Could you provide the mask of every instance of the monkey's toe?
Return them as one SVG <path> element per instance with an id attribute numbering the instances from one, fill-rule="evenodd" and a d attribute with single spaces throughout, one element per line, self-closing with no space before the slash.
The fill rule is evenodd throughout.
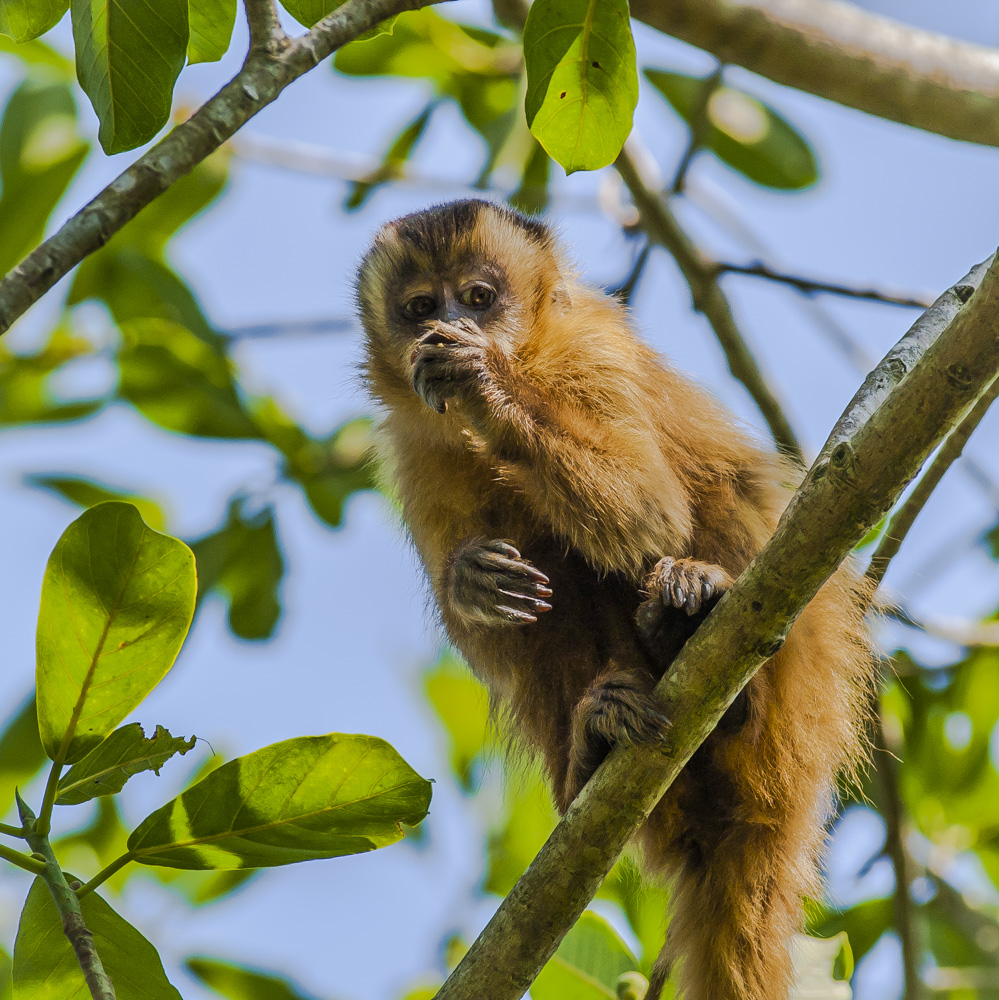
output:
<path id="1" fill-rule="evenodd" d="M 638 613 L 639 624 L 648 630 L 657 626 L 661 614 L 656 608 L 673 608 L 684 611 L 688 615 L 697 614 L 710 602 L 722 595 L 732 583 L 731 577 L 722 567 L 688 558 L 680 559 L 665 556 L 653 569 L 646 581 L 646 588 L 650 599 L 641 606 Z"/>
<path id="2" fill-rule="evenodd" d="M 521 556 L 517 548 L 505 539 L 470 543 L 461 551 L 452 569 L 453 594 L 457 609 L 470 623 L 485 625 L 526 624 L 537 621 L 537 616 L 551 610 L 548 600 L 552 595 L 548 577 Z"/>

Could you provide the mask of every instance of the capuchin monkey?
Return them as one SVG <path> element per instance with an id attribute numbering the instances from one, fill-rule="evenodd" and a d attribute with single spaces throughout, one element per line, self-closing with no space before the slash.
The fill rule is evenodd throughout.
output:
<path id="1" fill-rule="evenodd" d="M 384 414 L 382 433 L 388 476 L 432 586 L 447 633 L 523 741 L 541 757 L 558 808 L 564 812 L 614 743 L 660 741 L 667 725 L 652 689 L 696 627 L 770 537 L 801 471 L 751 435 L 707 393 L 639 340 L 621 303 L 580 281 L 547 226 L 492 203 L 467 199 L 406 216 L 381 228 L 359 269 L 358 299 L 366 340 L 365 377 Z M 826 583 L 795 623 L 783 647 L 761 668 L 637 834 L 646 870 L 670 879 L 672 903 L 667 945 L 655 965 L 648 997 L 657 999 L 676 959 L 677 982 L 684 1000 L 785 1000 L 791 984 L 790 939 L 802 925 L 802 897 L 820 893 L 819 861 L 837 779 L 864 759 L 864 721 L 875 668 L 863 616 L 868 596 L 856 574 L 846 567 Z"/>

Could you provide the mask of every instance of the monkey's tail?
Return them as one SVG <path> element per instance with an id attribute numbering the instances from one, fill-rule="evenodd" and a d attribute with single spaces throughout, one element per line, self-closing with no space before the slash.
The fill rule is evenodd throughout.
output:
<path id="1" fill-rule="evenodd" d="M 815 845 L 793 840 L 805 831 L 761 824 L 739 823 L 711 842 L 700 839 L 674 878 L 671 899 L 672 916 L 666 944 L 655 964 L 646 1000 L 658 1000 L 664 985 L 676 965 L 678 994 L 684 1000 L 786 1000 L 792 981 L 791 939 L 802 923 L 801 895 L 816 888 Z M 805 833 L 807 843 L 815 838 Z"/>

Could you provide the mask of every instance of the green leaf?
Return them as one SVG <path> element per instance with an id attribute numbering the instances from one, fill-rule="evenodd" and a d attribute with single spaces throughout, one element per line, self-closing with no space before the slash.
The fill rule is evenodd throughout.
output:
<path id="1" fill-rule="evenodd" d="M 147 817 L 129 838 L 129 850 L 139 863 L 189 869 L 223 869 L 265 867 L 364 852 L 399 841 L 404 836 L 401 824 L 414 825 L 425 817 L 430 801 L 430 783 L 419 777 L 387 742 L 371 736 L 334 734 L 286 740 L 229 762 Z"/>
<path id="2" fill-rule="evenodd" d="M 588 909 L 567 934 L 555 954 L 538 976 L 531 989 L 532 1000 L 618 1000 L 617 985 L 619 977 L 637 969 L 637 961 L 623 941 L 606 920 Z"/>
<path id="3" fill-rule="evenodd" d="M 624 854 L 609 873 L 598 893 L 598 897 L 612 900 L 620 906 L 636 938 L 642 947 L 640 968 L 648 973 L 663 946 L 666 929 L 665 915 L 668 909 L 668 891 L 661 885 L 647 878 L 633 858 Z"/>
<path id="4" fill-rule="evenodd" d="M 12 807 L 15 788 L 22 787 L 37 774 L 46 760 L 38 732 L 37 716 L 34 697 L 29 696 L 22 703 L 0 732 L 0 818 Z"/>
<path id="5" fill-rule="evenodd" d="M 3 946 L 0 944 L 0 1000 L 11 1000 L 12 996 L 12 958 Z"/>
<path id="6" fill-rule="evenodd" d="M 424 133 L 436 106 L 436 101 L 431 101 L 420 114 L 402 129 L 387 149 L 378 168 L 366 180 L 352 182 L 343 206 L 348 212 L 362 207 L 377 188 L 401 176 L 404 166 L 410 159 L 414 149 Z"/>
<path id="7" fill-rule="evenodd" d="M 832 938 L 845 930 L 848 936 L 853 958 L 858 962 L 876 945 L 881 936 L 893 927 L 894 921 L 892 900 L 885 898 L 865 901 L 845 910 L 828 910 L 809 921 L 808 934 L 821 938 Z"/>
<path id="8" fill-rule="evenodd" d="M 188 18 L 188 0 L 72 0 L 72 17 L 78 78 L 100 121 L 99 140 L 104 151 L 110 154 L 132 149 L 152 139 L 169 119 L 174 84 L 186 58 L 189 33 Z"/>
<path id="9" fill-rule="evenodd" d="M 148 528 L 132 505 L 110 501 L 89 509 L 66 529 L 50 557 L 43 582 L 37 634 L 37 679 L 39 727 L 45 752 L 58 763 L 73 763 L 84 757 L 148 694 L 172 666 L 190 626 L 196 590 L 193 554 L 181 541 Z"/>
<path id="10" fill-rule="evenodd" d="M 631 130 L 634 110 L 638 99 L 638 80 L 627 0 L 536 0 L 530 10 L 524 30 L 523 45 L 528 80 L 525 107 L 527 122 L 534 137 L 567 172 L 598 169 L 613 162 Z"/>
<path id="11" fill-rule="evenodd" d="M 41 242 L 48 220 L 84 161 L 90 146 L 77 132 L 77 108 L 69 85 L 48 69 L 37 69 L 13 91 L 7 103 L 0 126 L 0 208 L 0 273 L 6 273 Z"/>
<path id="12" fill-rule="evenodd" d="M 233 633 L 243 639 L 258 640 L 269 638 L 273 633 L 281 613 L 279 590 L 284 571 L 284 565 L 276 533 L 273 507 L 267 507 L 253 517 L 244 517 L 242 503 L 238 498 L 230 503 L 227 519 L 223 528 L 192 543 L 199 579 L 199 602 L 213 589 L 221 590 L 226 596 L 229 606 L 228 622 Z"/>
<path id="13" fill-rule="evenodd" d="M 183 755 L 195 746 L 196 738 L 173 737 L 167 729 L 158 725 L 152 738 L 146 738 L 140 724 L 132 723 L 118 729 L 70 770 L 59 782 L 55 803 L 61 805 L 78 804 L 99 796 L 117 794 L 132 775 L 151 769 L 157 774 L 168 759 L 178 753 Z"/>
<path id="14" fill-rule="evenodd" d="M 449 755 L 452 769 L 464 792 L 471 792 L 474 782 L 474 767 L 491 746 L 488 699 L 485 689 L 455 654 L 445 651 L 424 675 L 425 694 L 444 724 L 450 739 Z"/>
<path id="15" fill-rule="evenodd" d="M 228 51 L 236 15 L 236 0 L 189 0 L 189 17 L 190 35 L 188 45 L 188 60 L 190 64 L 218 61 Z"/>
<path id="16" fill-rule="evenodd" d="M 815 184 L 819 175 L 817 159 L 808 141 L 771 106 L 740 90 L 722 85 L 712 95 L 707 104 L 708 125 L 703 140 L 704 147 L 710 149 L 718 158 L 749 179 L 761 185 L 780 190 L 799 190 Z M 643 75 L 690 126 L 705 79 L 671 71 L 647 68 Z"/>
<path id="17" fill-rule="evenodd" d="M 133 504 L 146 524 L 157 530 L 163 530 L 165 526 L 165 517 L 161 506 L 154 501 L 144 497 L 119 491 L 91 480 L 72 477 L 28 474 L 23 478 L 26 485 L 48 491 L 82 508 L 88 508 L 107 501 L 120 501 Z"/>
<path id="18" fill-rule="evenodd" d="M 796 934 L 791 943 L 794 972 L 794 985 L 789 1000 L 851 1000 L 853 994 L 848 981 L 853 969 L 853 959 L 849 939 L 845 931 L 831 938 L 822 939 Z"/>
<path id="19" fill-rule="evenodd" d="M 303 992 L 288 979 L 244 966 L 205 957 L 191 957 L 185 963 L 188 971 L 202 983 L 230 1000 L 315 1000 L 311 996 Z"/>
<path id="20" fill-rule="evenodd" d="M 19 923 L 13 958 L 13 1000 L 89 1000 L 90 994 L 50 893 L 42 879 L 36 877 L 29 892 Z M 84 921 L 94 936 L 94 943 L 107 973 L 113 981 L 117 1000 L 181 1000 L 180 994 L 168 981 L 159 956 L 151 943 L 95 893 L 90 893 L 80 901 Z"/>
<path id="21" fill-rule="evenodd" d="M 546 210 L 550 202 L 549 188 L 551 171 L 551 159 L 543 147 L 532 136 L 531 149 L 525 162 L 519 186 L 508 198 L 509 203 L 518 210 L 527 214 L 540 214 Z"/>
<path id="22" fill-rule="evenodd" d="M 287 12 L 305 27 L 310 28 L 341 5 L 344 0 L 281 0 L 281 4 Z"/>
<path id="23" fill-rule="evenodd" d="M 19 43 L 36 38 L 56 25 L 69 8 L 69 0 L 0 0 L 0 34 L 7 35 Z"/>
<path id="24" fill-rule="evenodd" d="M 244 411 L 236 386 L 233 366 L 225 355 L 182 326 L 165 320 L 150 318 L 128 322 L 122 326 L 123 346 L 119 354 L 120 377 L 119 394 L 151 421 L 169 430 L 194 436 L 224 438 L 259 438 L 259 432 Z"/>

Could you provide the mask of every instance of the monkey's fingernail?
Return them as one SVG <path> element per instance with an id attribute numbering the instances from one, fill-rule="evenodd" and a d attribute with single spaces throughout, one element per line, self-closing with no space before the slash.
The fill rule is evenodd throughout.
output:
<path id="1" fill-rule="evenodd" d="M 553 596 L 553 592 L 551 588 L 543 585 L 538 585 L 534 587 L 536 596 L 547 598 Z"/>
<path id="2" fill-rule="evenodd" d="M 448 404 L 446 400 L 442 400 L 434 405 L 434 409 L 440 414 L 445 414 L 448 408 Z"/>
<path id="3" fill-rule="evenodd" d="M 547 612 L 552 610 L 552 606 L 545 601 L 535 600 L 533 603 L 534 610 L 538 612 Z"/>
<path id="4" fill-rule="evenodd" d="M 713 584 L 708 581 L 703 581 L 701 591 L 702 597 L 705 601 L 710 599 L 713 595 L 715 589 Z"/>

